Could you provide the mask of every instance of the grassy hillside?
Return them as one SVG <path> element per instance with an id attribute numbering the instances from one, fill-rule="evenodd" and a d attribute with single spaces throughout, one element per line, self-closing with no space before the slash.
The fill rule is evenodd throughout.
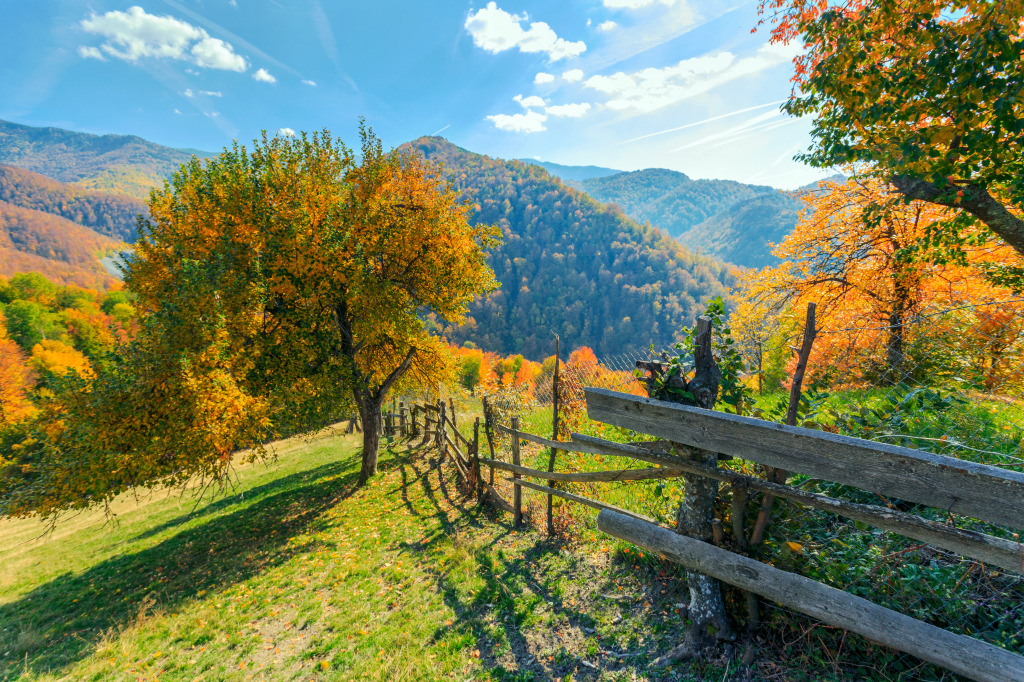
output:
<path id="1" fill-rule="evenodd" d="M 508 518 L 496 517 L 460 495 L 452 479 L 435 468 L 431 453 L 400 448 L 382 453 L 382 472 L 367 489 L 355 490 L 358 462 L 355 438 L 327 434 L 308 442 L 296 439 L 279 443 L 277 461 L 239 467 L 236 486 L 228 495 L 196 503 L 190 495 L 155 493 L 115 500 L 116 523 L 106 524 L 98 510 L 65 520 L 48 536 L 38 521 L 0 521 L 0 679 L 336 680 L 543 680 L 721 679 L 728 661 L 698 662 L 691 671 L 648 671 L 649 660 L 679 639 L 683 624 L 672 604 L 686 599 L 684 587 L 664 577 L 669 566 L 652 557 L 640 558 L 625 545 L 593 534 L 578 550 L 541 538 L 531 530 L 511 531 Z"/>
<path id="2" fill-rule="evenodd" d="M 793 230 L 805 202 L 795 195 L 778 191 L 739 201 L 726 209 L 678 235 L 678 240 L 690 247 L 715 258 L 746 267 L 759 268 L 779 262 L 770 252 L 770 243 L 778 243 Z"/>
<path id="3" fill-rule="evenodd" d="M 506 242 L 490 254 L 489 261 L 502 285 L 499 291 L 470 305 L 470 320 L 458 327 L 443 330 L 457 345 L 469 340 L 488 350 L 542 358 L 553 353 L 553 333 L 559 334 L 565 352 L 586 344 L 602 355 L 672 343 L 703 309 L 706 299 L 727 293 L 734 279 L 730 268 L 717 261 L 693 254 L 659 229 L 637 224 L 616 208 L 604 205 L 569 187 L 537 166 L 474 154 L 436 137 L 425 137 L 410 144 L 430 158 L 444 162 L 454 187 L 465 192 L 475 208 L 471 220 L 500 225 Z"/>
<path id="4" fill-rule="evenodd" d="M 118 281 L 103 264 L 103 259 L 127 247 L 124 243 L 99 234 L 92 230 L 50 213 L 16 206 L 0 200 L 0 276 L 8 277 L 19 272 L 40 272 L 59 284 L 74 284 L 90 288 L 106 288 Z"/>
<path id="5" fill-rule="evenodd" d="M 605 177 L 587 179 L 575 184 L 600 202 L 618 204 L 627 215 L 640 222 L 647 221 L 665 230 L 673 237 L 677 237 L 695 225 L 741 201 L 763 194 L 775 192 L 774 188 L 747 184 L 726 180 L 693 180 L 681 172 L 652 168 Z M 685 246 L 693 246 L 684 241 Z"/>
<path id="6" fill-rule="evenodd" d="M 159 185 L 182 163 L 194 155 L 209 156 L 206 152 L 190 149 L 176 149 L 162 146 L 135 136 L 119 135 L 95 135 L 49 127 L 41 128 L 0 121 L 0 163 L 18 166 L 66 183 L 75 183 L 87 189 L 119 192 L 142 199 L 147 198 L 150 188 Z"/>
<path id="7" fill-rule="evenodd" d="M 112 238 L 123 241 L 133 241 L 136 235 L 136 222 L 137 216 L 148 212 L 145 202 L 127 195 L 87 190 L 79 186 L 60 182 L 34 172 L 0 163 L 0 200 L 23 208 L 32 209 L 56 215 Z"/>

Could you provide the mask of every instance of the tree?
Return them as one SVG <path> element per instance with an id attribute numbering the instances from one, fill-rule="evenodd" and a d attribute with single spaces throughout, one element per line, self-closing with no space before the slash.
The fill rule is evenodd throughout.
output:
<path id="1" fill-rule="evenodd" d="M 442 180 L 440 169 L 413 152 L 385 151 L 371 131 L 361 126 L 361 159 L 325 132 L 292 140 L 265 137 L 250 153 L 237 145 L 204 166 L 196 159 L 182 168 L 167 188 L 154 194 L 125 281 L 139 299 L 138 307 L 162 311 L 174 347 L 189 347 L 195 338 L 206 338 L 222 319 L 232 364 L 247 394 L 280 401 L 280 393 L 307 406 L 344 390 L 351 393 L 363 422 L 364 446 L 360 485 L 376 472 L 382 407 L 387 394 L 402 378 L 433 383 L 449 371 L 446 347 L 427 332 L 420 317 L 427 312 L 459 322 L 473 297 L 497 286 L 483 250 L 493 243 L 493 228 L 468 224 L 467 208 Z"/>
<path id="2" fill-rule="evenodd" d="M 919 246 L 932 249 L 940 261 L 951 251 L 959 254 L 967 237 L 985 238 L 987 231 L 968 231 L 978 221 L 1024 255 L 1024 97 L 1024 32 L 1021 28 L 1024 6 L 1021 0 L 844 0 L 834 3 L 811 0 L 761 0 L 760 13 L 771 15 L 773 42 L 803 41 L 807 50 L 795 59 L 794 91 L 784 109 L 795 116 L 814 115 L 814 148 L 802 158 L 812 164 L 826 167 L 854 162 L 865 163 L 865 171 L 890 182 L 906 201 L 922 201 L 952 209 L 948 219 L 937 221 L 921 236 Z"/>
<path id="3" fill-rule="evenodd" d="M 0 477 L 0 511 L 9 515 L 50 514 L 107 502 L 120 492 L 141 485 L 211 484 L 225 479 L 233 454 L 244 447 L 256 458 L 266 440 L 278 434 L 315 430 L 356 404 L 364 422 L 361 484 L 376 473 L 382 408 L 386 393 L 401 382 L 430 383 L 449 378 L 450 356 L 439 339 L 428 334 L 421 319 L 429 313 L 457 321 L 473 295 L 496 287 L 483 250 L 492 243 L 492 227 L 468 225 L 465 207 L 443 182 L 438 169 L 413 153 L 385 152 L 371 131 L 362 129 L 361 159 L 326 132 L 294 139 L 264 138 L 250 151 L 236 144 L 205 164 L 193 158 L 150 198 L 150 216 L 142 221 L 125 281 L 140 316 L 136 336 L 86 377 L 70 372 L 54 379 L 53 398 L 46 401 L 7 477 Z"/>
<path id="4" fill-rule="evenodd" d="M 907 374 L 907 348 L 910 318 L 925 306 L 939 307 L 1004 298 L 1009 293 L 984 282 L 982 265 L 1012 261 L 1015 253 L 1005 245 L 979 245 L 967 247 L 968 266 L 915 259 L 910 246 L 922 238 L 932 224 L 944 218 L 944 209 L 925 202 L 895 203 L 888 201 L 892 190 L 879 180 L 861 177 L 826 185 L 827 191 L 807 196 L 807 208 L 795 229 L 772 253 L 785 262 L 748 275 L 746 295 L 736 310 L 734 326 L 742 330 L 767 327 L 772 315 L 765 308 L 773 308 L 776 316 L 789 307 L 812 301 L 818 304 L 819 327 L 826 329 L 860 328 L 863 333 L 820 336 L 815 345 L 816 367 L 841 371 L 860 360 L 849 344 L 872 350 L 880 342 L 884 349 L 880 372 L 882 381 L 898 382 Z"/>

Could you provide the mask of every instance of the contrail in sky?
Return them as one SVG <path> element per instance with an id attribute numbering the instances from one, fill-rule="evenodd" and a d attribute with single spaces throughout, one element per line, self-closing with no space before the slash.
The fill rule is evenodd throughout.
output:
<path id="1" fill-rule="evenodd" d="M 779 100 L 763 104 L 745 108 L 724 114 L 708 118 L 680 126 L 636 137 L 617 144 L 624 144 L 663 134 L 706 124 L 715 121 L 736 115 L 780 104 L 787 100 Z"/>
<path id="2" fill-rule="evenodd" d="M 443 127 L 437 131 L 433 132 L 431 136 L 436 136 L 448 128 L 449 128 L 451 124 L 448 124 Z"/>

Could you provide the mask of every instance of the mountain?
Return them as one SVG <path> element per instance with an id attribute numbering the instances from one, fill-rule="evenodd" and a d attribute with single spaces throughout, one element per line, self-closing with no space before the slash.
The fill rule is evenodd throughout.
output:
<path id="1" fill-rule="evenodd" d="M 529 159 L 518 159 L 525 163 L 539 166 L 560 179 L 564 182 L 579 181 L 591 178 L 598 178 L 622 173 L 623 171 L 593 165 L 581 166 L 572 166 Z"/>
<path id="2" fill-rule="evenodd" d="M 730 180 L 693 180 L 683 173 L 666 169 L 651 168 L 638 171 L 597 178 L 588 178 L 573 184 L 600 202 L 617 204 L 628 215 L 639 222 L 649 222 L 665 230 L 674 238 L 737 202 L 778 191 L 771 187 L 750 185 Z"/>
<path id="3" fill-rule="evenodd" d="M 565 353 L 585 344 L 604 356 L 676 342 L 711 296 L 726 295 L 735 278 L 731 267 L 692 253 L 659 229 L 638 224 L 615 206 L 602 205 L 589 196 L 568 186 L 538 166 L 514 160 L 506 161 L 472 153 L 437 137 L 425 137 L 408 144 L 430 159 L 443 161 L 452 187 L 464 192 L 473 205 L 472 221 L 500 225 L 505 240 L 488 257 L 502 288 L 470 305 L 470 316 L 462 326 L 442 326 L 443 333 L 456 344 L 472 341 L 482 348 L 539 359 L 553 354 L 553 334 L 559 334 Z"/>
<path id="4" fill-rule="evenodd" d="M 720 212 L 678 235 L 677 239 L 691 248 L 715 258 L 749 268 L 758 268 L 779 263 L 778 259 L 771 255 L 770 244 L 779 242 L 793 230 L 804 204 L 798 193 L 776 191 L 737 202 Z"/>
<path id="5" fill-rule="evenodd" d="M 19 272 L 39 272 L 61 284 L 73 284 L 87 288 L 102 289 L 114 285 L 118 280 L 103 263 L 125 248 L 125 244 L 102 235 L 88 228 L 53 214 L 14 205 L 0 200 L 0 276 L 8 277 Z"/>
<path id="6" fill-rule="evenodd" d="M 199 150 L 168 148 L 135 136 L 117 135 L 95 135 L 48 127 L 31 127 L 0 120 L 0 162 L 32 171 L 66 183 L 74 183 L 86 189 L 115 191 L 145 200 L 151 188 L 162 184 L 180 165 L 194 155 L 204 157 L 212 155 Z"/>
<path id="7" fill-rule="evenodd" d="M 56 215 L 119 241 L 133 241 L 136 235 L 136 216 L 148 213 L 147 205 L 139 199 L 126 195 L 84 189 L 80 186 L 60 182 L 31 171 L 7 165 L 0 164 L 0 200 L 13 205 Z"/>

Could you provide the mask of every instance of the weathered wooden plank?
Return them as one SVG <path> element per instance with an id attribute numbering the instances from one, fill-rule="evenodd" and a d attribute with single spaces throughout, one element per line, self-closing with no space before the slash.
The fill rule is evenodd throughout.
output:
<path id="1" fill-rule="evenodd" d="M 589 446 L 589 443 L 570 441 L 555 441 L 539 436 L 507 427 L 500 424 L 494 424 L 494 430 L 507 435 L 541 445 L 545 447 L 584 454 L 602 454 L 602 452 Z"/>
<path id="2" fill-rule="evenodd" d="M 517 485 L 528 488 L 547 494 L 551 494 L 567 500 L 588 506 L 595 509 L 612 511 L 622 515 L 653 524 L 656 523 L 654 519 L 619 507 L 595 500 L 539 484 L 515 478 Z"/>
<path id="3" fill-rule="evenodd" d="M 646 461 L 742 486 L 747 489 L 775 495 L 814 508 L 866 523 L 885 530 L 1000 567 L 1005 570 L 1024 575 L 1024 548 L 1021 543 L 936 522 L 908 513 L 873 505 L 854 503 L 782 484 L 773 483 L 725 469 L 708 467 L 695 462 L 668 455 L 654 454 L 649 451 L 644 453 Z M 603 454 L 634 458 L 639 447 L 605 441 L 573 433 L 573 439 L 582 438 L 587 439 L 588 446 L 603 450 Z"/>
<path id="4" fill-rule="evenodd" d="M 739 457 L 770 466 L 857 487 L 886 496 L 923 504 L 996 523 L 1024 529 L 1024 474 L 916 450 L 671 403 L 595 388 L 586 388 L 588 412 L 591 419 L 631 429 L 702 449 Z"/>
<path id="5" fill-rule="evenodd" d="M 831 625 L 838 626 L 890 647 L 909 653 L 975 680 L 1017 682 L 1024 679 L 1024 657 L 972 638 L 954 634 L 866 600 L 795 574 L 789 573 L 718 547 L 609 510 L 602 510 L 598 516 L 598 528 L 608 534 L 664 556 L 687 567 L 707 574 L 748 591 L 753 592 Z"/>
<path id="6" fill-rule="evenodd" d="M 663 468 L 649 469 L 632 469 L 608 471 L 564 473 L 543 471 L 480 457 L 480 462 L 502 470 L 551 481 L 580 482 L 605 482 L 661 479 L 678 477 L 682 475 L 682 471 Z"/>
<path id="7" fill-rule="evenodd" d="M 513 502 L 514 512 L 513 526 L 519 529 L 522 519 L 522 490 L 518 474 L 514 474 Z M 521 465 L 520 443 L 518 438 L 513 438 L 511 444 L 513 465 Z M 511 423 L 512 431 L 516 433 L 519 429 L 519 422 L 518 417 L 511 417 Z"/>

